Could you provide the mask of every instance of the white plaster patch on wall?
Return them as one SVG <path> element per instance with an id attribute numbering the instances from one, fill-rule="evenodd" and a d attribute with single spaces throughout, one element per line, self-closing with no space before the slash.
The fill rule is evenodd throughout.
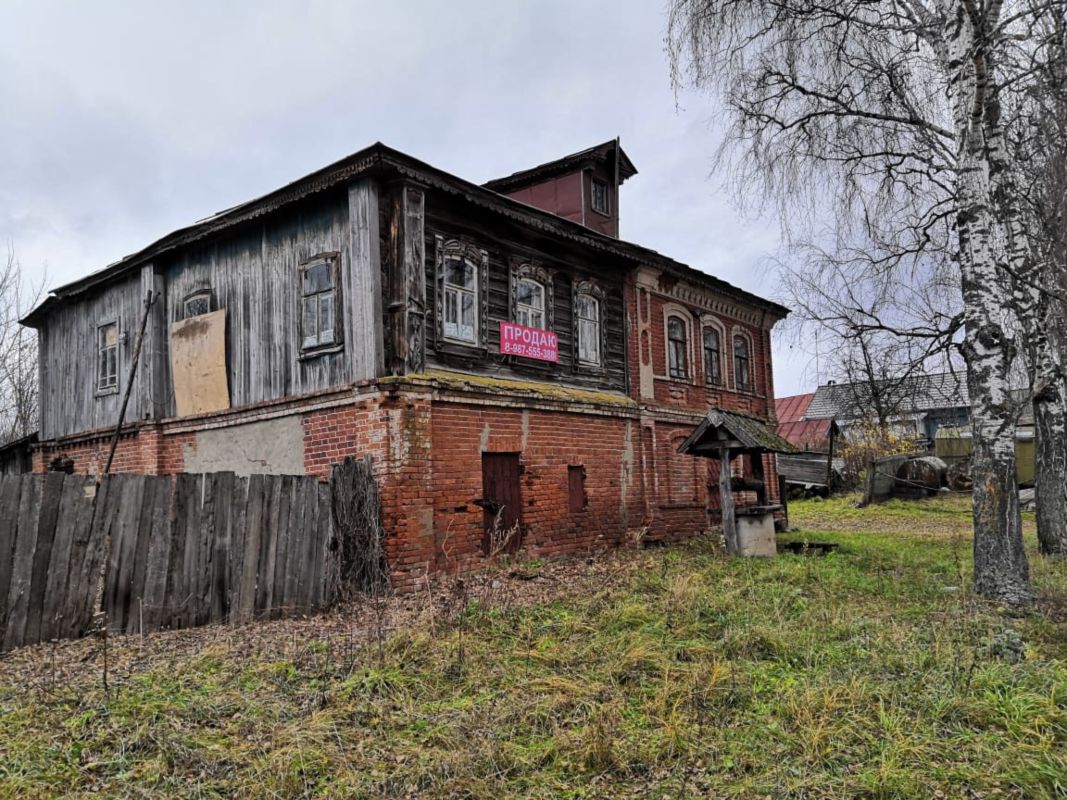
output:
<path id="1" fill-rule="evenodd" d="M 299 414 L 230 427 L 196 432 L 195 445 L 187 445 L 184 449 L 184 463 L 186 472 L 205 472 L 230 471 L 243 476 L 254 474 L 301 475 L 306 473 L 303 423 Z"/>

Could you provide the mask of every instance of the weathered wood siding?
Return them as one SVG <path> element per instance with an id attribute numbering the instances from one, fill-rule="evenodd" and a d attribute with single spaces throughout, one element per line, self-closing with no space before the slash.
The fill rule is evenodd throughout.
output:
<path id="1" fill-rule="evenodd" d="M 500 377 L 558 382 L 585 387 L 625 391 L 625 349 L 623 281 L 627 266 L 613 261 L 609 255 L 594 254 L 579 245 L 548 238 L 472 206 L 465 205 L 441 193 L 428 193 L 425 202 L 425 267 L 427 302 L 426 329 L 427 366 L 477 371 Z M 435 343 L 438 311 L 435 256 L 437 236 L 462 239 L 489 253 L 487 315 L 480 323 L 486 327 L 487 353 L 484 357 L 471 349 L 467 355 L 462 345 L 439 347 Z M 553 328 L 559 339 L 559 361 L 557 365 L 501 355 L 499 321 L 511 319 L 511 268 L 513 261 L 533 261 L 552 274 Z M 578 280 L 590 280 L 605 293 L 602 307 L 602 370 L 578 367 L 573 314 L 573 286 Z M 383 240 L 389 231 L 383 224 Z"/>
<path id="2" fill-rule="evenodd" d="M 375 191 L 365 182 L 347 191 L 301 205 L 298 211 L 277 215 L 235 234 L 183 252 L 166 268 L 166 304 L 168 324 L 181 319 L 183 300 L 199 290 L 210 289 L 213 309 L 227 309 L 227 357 L 231 405 L 237 407 L 338 386 L 376 375 L 380 368 L 380 335 L 369 320 L 380 320 L 379 303 L 371 283 L 378 273 L 377 252 L 368 245 L 368 218 L 376 218 Z M 302 358 L 300 334 L 301 265 L 314 255 L 328 252 L 340 252 L 344 341 L 340 351 Z M 172 389 L 165 405 L 167 417 L 175 413 Z M 168 358 L 166 386 L 172 387 Z"/>
<path id="3" fill-rule="evenodd" d="M 78 432 L 115 425 L 134 351 L 144 303 L 140 273 L 87 294 L 77 302 L 57 307 L 39 331 L 41 384 L 41 439 L 51 439 Z M 97 392 L 97 327 L 115 320 L 119 326 L 118 390 L 103 394 Z M 141 419 L 143 405 L 140 383 L 133 385 L 126 420 Z"/>

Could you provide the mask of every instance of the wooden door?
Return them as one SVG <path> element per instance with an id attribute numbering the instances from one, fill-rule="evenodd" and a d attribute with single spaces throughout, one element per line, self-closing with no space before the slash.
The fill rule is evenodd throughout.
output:
<path id="1" fill-rule="evenodd" d="M 495 551 L 513 553 L 519 549 L 522 537 L 521 518 L 520 460 L 519 453 L 482 453 L 484 527 L 483 552 L 487 555 Z"/>

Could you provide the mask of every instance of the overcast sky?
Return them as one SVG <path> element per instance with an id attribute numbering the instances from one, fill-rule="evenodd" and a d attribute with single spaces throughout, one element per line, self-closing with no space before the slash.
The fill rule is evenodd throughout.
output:
<path id="1" fill-rule="evenodd" d="M 655 0 L 429 2 L 180 2 L 68 2 L 0 0 L 0 242 L 10 243 L 27 273 L 46 272 L 53 287 L 102 267 L 178 227 L 248 200 L 378 140 L 475 183 L 482 182 L 618 136 L 640 172 L 622 187 L 621 235 L 768 298 L 780 299 L 780 286 L 767 262 L 779 249 L 777 221 L 741 217 L 711 166 L 718 138 L 707 98 L 672 93 L 664 47 L 665 9 Z M 817 379 L 812 358 L 776 335 L 775 378 L 778 395 L 813 389 Z"/>

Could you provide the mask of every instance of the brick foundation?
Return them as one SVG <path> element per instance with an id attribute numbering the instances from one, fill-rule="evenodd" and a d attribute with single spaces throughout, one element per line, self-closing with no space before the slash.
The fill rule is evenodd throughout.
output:
<path id="1" fill-rule="evenodd" d="M 518 453 L 520 458 L 522 548 L 533 557 L 591 553 L 616 547 L 639 534 L 648 541 L 695 535 L 717 521 L 717 471 L 712 479 L 708 461 L 678 454 L 677 448 L 699 419 L 699 413 L 682 409 L 641 408 L 623 399 L 606 405 L 510 395 L 502 391 L 477 393 L 447 390 L 427 379 L 358 387 L 354 390 L 197 419 L 174 420 L 131 427 L 120 439 L 112 471 L 170 475 L 185 470 L 185 454 L 196 447 L 196 432 L 212 427 L 239 426 L 281 416 L 298 416 L 303 433 L 304 472 L 326 479 L 332 465 L 349 456 L 371 455 L 381 487 L 383 523 L 388 534 L 387 549 L 396 589 L 415 590 L 430 573 L 474 569 L 484 560 L 483 541 L 486 514 L 477 503 L 483 496 L 482 459 L 483 453 Z M 71 458 L 78 473 L 100 474 L 111 439 L 103 433 L 39 445 L 35 453 L 35 469 L 45 472 L 56 458 Z M 571 509 L 568 467 L 583 467 L 585 507 Z M 765 465 L 772 501 L 777 497 L 773 457 Z"/>

